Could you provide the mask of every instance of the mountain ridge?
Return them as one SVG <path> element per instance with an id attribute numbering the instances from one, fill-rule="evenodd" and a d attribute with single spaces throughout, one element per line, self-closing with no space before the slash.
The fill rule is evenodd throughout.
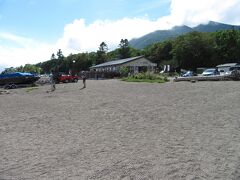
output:
<path id="1" fill-rule="evenodd" d="M 171 29 L 167 30 L 158 30 L 147 34 L 141 37 L 132 39 L 129 42 L 130 46 L 131 46 L 137 49 L 142 49 L 145 47 L 154 43 L 161 42 L 167 40 L 173 39 L 181 35 L 183 35 L 187 33 L 195 31 L 202 32 L 215 32 L 219 30 L 226 30 L 234 28 L 235 29 L 239 29 L 240 31 L 240 26 L 238 25 L 233 25 L 221 23 L 213 21 L 210 21 L 206 24 L 199 24 L 198 26 L 194 27 L 190 27 L 185 25 L 179 26 L 175 26 Z"/>

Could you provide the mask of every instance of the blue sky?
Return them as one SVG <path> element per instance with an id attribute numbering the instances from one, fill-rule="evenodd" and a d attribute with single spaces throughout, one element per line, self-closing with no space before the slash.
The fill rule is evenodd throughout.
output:
<path id="1" fill-rule="evenodd" d="M 144 0 L 123 0 L 90 0 L 86 1 L 80 0 L 0 0 L 0 12 L 1 16 L 0 25 L 0 29 L 9 32 L 23 36 L 30 37 L 37 39 L 45 39 L 54 42 L 60 37 L 66 24 L 70 23 L 76 19 L 84 18 L 87 25 L 90 24 L 96 20 L 102 20 L 106 19 L 111 20 L 116 20 L 125 17 L 141 17 L 148 15 L 150 19 L 155 19 L 168 13 L 169 13 L 169 9 L 170 1 L 166 0 L 159 1 L 153 0 L 148 1 Z"/>
<path id="2" fill-rule="evenodd" d="M 0 69 L 6 67 L 23 65 L 27 63 L 35 63 L 48 60 L 53 52 L 54 53 L 61 48 L 65 56 L 71 53 L 87 52 L 97 50 L 102 41 L 106 42 L 110 50 L 116 48 L 122 38 L 132 39 L 160 29 L 169 29 L 174 26 L 183 24 L 191 26 L 195 26 L 201 23 L 205 23 L 211 20 L 232 24 L 240 24 L 239 10 L 240 8 L 240 0 L 147 0 L 103 0 L 99 1 L 95 0 L 90 0 L 86 1 L 80 0 L 0 0 Z"/>

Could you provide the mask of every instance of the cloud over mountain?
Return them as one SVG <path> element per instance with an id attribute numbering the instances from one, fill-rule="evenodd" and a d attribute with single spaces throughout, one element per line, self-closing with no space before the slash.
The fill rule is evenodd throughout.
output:
<path id="1" fill-rule="evenodd" d="M 191 26 L 195 26 L 201 23 L 206 23 L 210 20 L 224 23 L 233 24 L 240 24 L 240 17 L 238 16 L 240 7 L 240 1 L 238 0 L 227 0 L 229 1 L 221 0 L 210 0 L 212 1 L 206 0 L 195 1 L 189 0 L 172 0 L 171 3 L 171 13 L 169 17 L 172 22 L 176 25 L 181 25 L 183 24 Z"/>
<path id="2" fill-rule="evenodd" d="M 227 0 L 229 1 L 221 0 L 203 0 L 199 1 L 185 0 L 171 0 L 171 12 L 169 16 L 160 17 L 156 20 L 150 20 L 147 16 L 143 18 L 125 18 L 114 21 L 102 20 L 98 20 L 88 25 L 85 23 L 84 19 L 75 20 L 74 22 L 69 24 L 65 26 L 63 37 L 58 42 L 61 46 L 71 51 L 71 50 L 82 51 L 96 50 L 101 42 L 106 42 L 110 48 L 116 48 L 121 39 L 124 38 L 130 39 L 142 36 L 145 34 L 158 30 L 169 29 L 174 26 L 184 24 L 192 27 L 197 25 L 201 23 L 206 23 L 211 20 L 231 24 L 240 24 L 240 16 L 238 16 L 238 12 L 240 8 L 240 4 L 239 0 Z"/>
<path id="3" fill-rule="evenodd" d="M 240 19 L 239 13 L 240 5 L 240 0 L 203 0 L 199 1 L 185 0 L 170 0 L 170 14 L 166 16 L 160 17 L 157 19 L 150 19 L 147 15 L 143 17 L 137 17 L 133 18 L 127 17 L 116 20 L 95 20 L 94 22 L 87 24 L 83 18 L 77 19 L 70 23 L 65 25 L 63 35 L 53 44 L 48 44 L 47 40 L 40 42 L 34 39 L 22 37 L 8 33 L 8 36 L 2 32 L 2 36 L 0 36 L 0 42 L 5 42 L 0 44 L 0 64 L 6 64 L 9 66 L 15 66 L 24 65 L 24 63 L 35 63 L 47 60 L 51 55 L 59 49 L 62 49 L 64 55 L 88 51 L 93 51 L 97 50 L 101 42 L 106 42 L 110 50 L 112 50 L 117 47 L 122 38 L 130 40 L 130 39 L 140 37 L 148 33 L 158 30 L 169 29 L 174 26 L 184 24 L 190 26 L 190 27 L 195 26 L 201 23 L 206 23 L 210 20 L 230 24 L 240 25 Z M 15 42 L 23 46 L 7 46 L 11 43 Z"/>

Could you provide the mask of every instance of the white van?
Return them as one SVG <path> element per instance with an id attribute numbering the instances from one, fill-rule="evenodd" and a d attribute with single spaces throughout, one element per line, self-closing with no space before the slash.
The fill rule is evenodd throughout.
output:
<path id="1" fill-rule="evenodd" d="M 238 63 L 229 63 L 225 64 L 221 64 L 217 66 L 216 67 L 219 72 L 220 72 L 220 75 L 223 75 L 231 73 L 230 72 L 230 68 L 234 66 L 238 65 Z"/>

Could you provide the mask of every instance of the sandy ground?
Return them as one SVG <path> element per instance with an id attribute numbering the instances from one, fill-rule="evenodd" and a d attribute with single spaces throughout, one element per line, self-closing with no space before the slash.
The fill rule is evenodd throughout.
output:
<path id="1" fill-rule="evenodd" d="M 192 180 L 207 179 L 240 180 L 240 83 L 232 81 L 224 82 L 172 82 L 163 84 L 129 83 L 116 80 L 88 80 L 86 89 L 80 90 L 83 82 L 57 85 L 57 90 L 52 93 L 45 93 L 50 87 L 46 85 L 31 90 L 27 89 L 10 90 L 10 94 L 0 94 L 0 180 L 67 179 L 73 180 L 88 179 L 100 179 L 104 180 L 121 179 L 127 180 L 134 179 L 161 179 Z"/>

